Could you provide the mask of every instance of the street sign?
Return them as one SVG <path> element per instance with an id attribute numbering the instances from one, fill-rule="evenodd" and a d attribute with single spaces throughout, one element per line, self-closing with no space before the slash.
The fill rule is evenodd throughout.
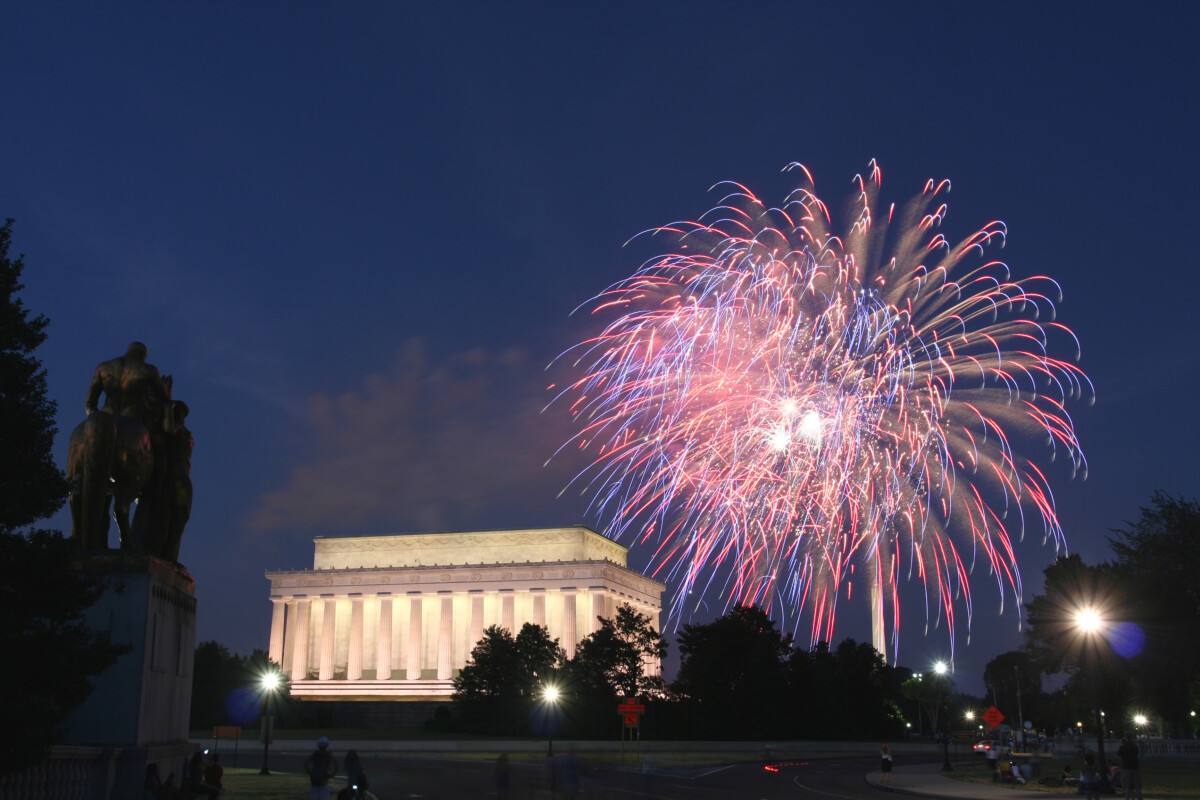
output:
<path id="1" fill-rule="evenodd" d="M 644 704 L 638 703 L 627 702 L 618 705 L 618 713 L 644 713 L 646 708 Z"/>
<path id="2" fill-rule="evenodd" d="M 973 741 L 975 737 L 974 731 L 966 730 L 968 731 L 954 731 L 952 735 L 954 740 L 959 741 Z"/>
<path id="3" fill-rule="evenodd" d="M 639 717 L 637 713 L 626 713 L 624 716 L 624 724 L 627 726 L 638 726 L 639 722 Z"/>
<path id="4" fill-rule="evenodd" d="M 984 720 L 992 729 L 996 728 L 1002 723 L 1006 716 L 994 706 L 991 706 L 982 716 Z"/>

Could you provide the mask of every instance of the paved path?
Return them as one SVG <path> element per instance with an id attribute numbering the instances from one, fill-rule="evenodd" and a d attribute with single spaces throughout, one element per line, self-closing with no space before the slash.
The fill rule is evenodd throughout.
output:
<path id="1" fill-rule="evenodd" d="M 1069 795 L 1038 791 L 1016 786 L 986 784 L 963 781 L 943 775 L 940 764 L 920 764 L 894 767 L 888 784 L 882 783 L 883 772 L 877 771 L 867 774 L 866 781 L 879 789 L 896 793 L 948 800 L 1053 800 L 1057 797 L 1068 797 Z"/>

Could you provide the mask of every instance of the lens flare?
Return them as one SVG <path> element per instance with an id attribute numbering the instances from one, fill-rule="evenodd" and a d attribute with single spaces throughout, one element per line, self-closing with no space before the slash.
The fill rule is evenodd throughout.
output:
<path id="1" fill-rule="evenodd" d="M 878 206 L 882 174 L 873 161 L 866 176 L 858 176 L 846 231 L 838 235 L 805 167 L 789 165 L 804 181 L 779 208 L 768 208 L 742 184 L 717 184 L 728 191 L 715 209 L 693 222 L 678 222 L 647 233 L 674 239 L 676 252 L 654 258 L 588 304 L 605 326 L 600 334 L 563 354 L 585 373 L 561 392 L 581 428 L 569 443 L 592 454 L 591 464 L 575 481 L 593 491 L 592 506 L 615 536 L 654 546 L 654 574 L 675 583 L 674 617 L 689 616 L 688 595 L 717 587 L 726 603 L 757 604 L 797 625 L 805 610 L 811 614 L 811 640 L 832 640 L 839 597 L 857 574 L 872 593 L 877 642 L 883 642 L 884 606 L 891 610 L 891 648 L 899 648 L 900 579 L 911 579 L 924 589 L 925 618 L 945 623 L 953 645 L 957 609 L 972 613 L 970 575 L 979 561 L 999 586 L 1001 612 L 1007 592 L 1022 596 L 1013 540 L 1034 529 L 1057 547 L 1064 542 L 1044 468 L 1019 454 L 1024 447 L 1067 458 L 1073 474 L 1087 469 L 1065 401 L 1092 397 L 1092 386 L 1079 367 L 1050 355 L 1051 339 L 1063 339 L 1079 357 L 1076 337 L 1053 319 L 1059 286 L 1046 276 L 1013 281 L 1004 263 L 984 260 L 985 248 L 1004 244 L 1006 227 L 995 221 L 954 246 L 940 232 L 949 182 L 931 182 L 903 209 Z"/>

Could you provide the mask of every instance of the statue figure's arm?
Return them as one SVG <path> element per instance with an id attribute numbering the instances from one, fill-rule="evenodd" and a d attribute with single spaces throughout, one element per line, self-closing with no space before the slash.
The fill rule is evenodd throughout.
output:
<path id="1" fill-rule="evenodd" d="M 93 412 L 97 410 L 99 398 L 103 392 L 103 380 L 102 367 L 97 367 L 94 373 L 85 401 L 85 406 L 86 414 L 90 416 Z"/>

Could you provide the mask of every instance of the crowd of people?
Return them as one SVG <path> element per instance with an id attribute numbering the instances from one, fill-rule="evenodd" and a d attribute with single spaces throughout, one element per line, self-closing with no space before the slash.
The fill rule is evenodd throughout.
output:
<path id="1" fill-rule="evenodd" d="M 211 753 L 207 750 L 199 750 L 187 761 L 179 786 L 174 773 L 170 773 L 165 779 L 159 775 L 157 763 L 151 763 L 147 765 L 144 789 L 144 800 L 194 800 L 198 798 L 217 798 L 224 792 L 223 781 L 224 771 L 217 753 Z"/>

